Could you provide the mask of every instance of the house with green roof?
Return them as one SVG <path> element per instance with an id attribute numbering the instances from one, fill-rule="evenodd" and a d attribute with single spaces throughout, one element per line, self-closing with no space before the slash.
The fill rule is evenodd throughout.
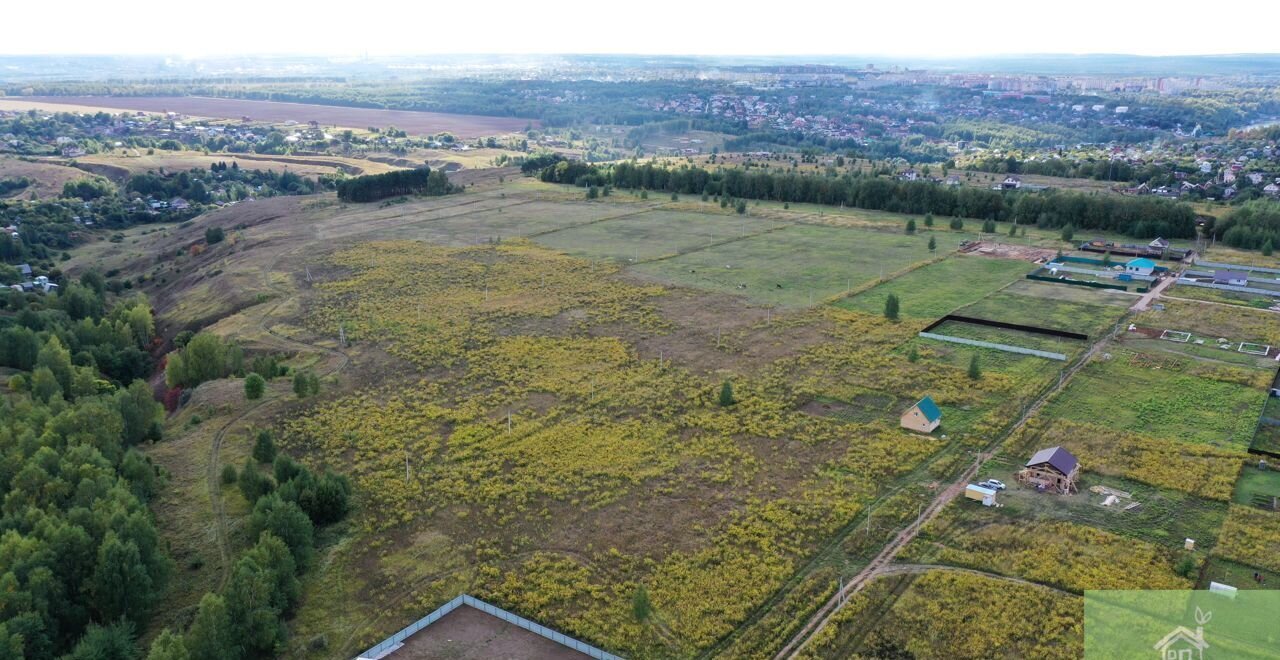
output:
<path id="1" fill-rule="evenodd" d="M 921 433 L 931 433 L 941 424 L 942 412 L 930 396 L 926 396 L 903 413 L 900 419 L 900 424 L 902 428 Z"/>

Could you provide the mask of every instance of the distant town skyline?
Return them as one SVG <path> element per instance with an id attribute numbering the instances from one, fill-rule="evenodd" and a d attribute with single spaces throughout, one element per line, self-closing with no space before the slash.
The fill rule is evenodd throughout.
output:
<path id="1" fill-rule="evenodd" d="M 734 55 L 858 56 L 918 59 L 1028 54 L 1204 55 L 1276 52 L 1269 20 L 1273 8 L 1259 0 L 1245 0 L 1222 7 L 1230 29 L 1206 29 L 1206 23 L 1176 11 L 1153 12 L 1145 5 L 1086 0 L 977 9 L 938 0 L 919 0 L 910 4 L 806 3 L 761 6 L 657 0 L 609 15 L 599 4 L 575 0 L 534 7 L 501 0 L 480 6 L 465 3 L 416 3 L 382 0 L 347 6 L 339 14 L 325 4 L 309 6 L 229 0 L 214 5 L 176 4 L 145 0 L 129 4 L 127 12 L 109 3 L 74 0 L 68 4 L 20 3 L 6 10 L 9 25 L 18 26 L 0 44 L 0 54 L 158 54 L 191 57 L 261 53 L 341 56 L 556 53 Z"/>

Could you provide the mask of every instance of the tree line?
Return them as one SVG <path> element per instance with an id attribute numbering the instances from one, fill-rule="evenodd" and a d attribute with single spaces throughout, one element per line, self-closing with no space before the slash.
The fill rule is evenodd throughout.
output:
<path id="1" fill-rule="evenodd" d="M 126 380 L 102 370 L 100 364 L 150 344 L 154 331 L 148 303 L 140 296 L 121 301 L 107 311 L 94 277 L 68 287 L 45 309 L 26 308 L 0 318 L 0 360 L 18 372 L 9 378 L 10 395 L 0 398 L 0 528 L 0 657 L 112 658 L 101 650 L 120 641 L 132 648 L 134 632 L 144 627 L 173 571 L 147 505 L 163 484 L 164 475 L 134 446 L 160 437 L 163 411 L 143 379 Z M 150 358 L 132 357 L 144 365 Z"/>
<path id="2" fill-rule="evenodd" d="M 737 199 L 758 199 L 789 203 L 809 203 L 916 214 L 1015 222 L 1049 228 L 1070 227 L 1075 229 L 1112 231 L 1138 237 L 1190 238 L 1196 236 L 1196 215 L 1190 206 L 1158 198 L 1093 195 L 1061 191 L 1004 191 L 966 186 L 946 186 L 927 181 L 905 181 L 853 172 L 840 176 L 726 168 L 713 170 L 687 165 L 674 168 L 649 162 L 643 164 L 631 161 L 601 168 L 576 161 L 562 161 L 541 171 L 541 180 L 583 186 L 611 185 L 618 188 L 665 191 L 681 194 L 704 194 Z"/>
<path id="3" fill-rule="evenodd" d="M 1206 233 L 1229 246 L 1250 249 L 1261 249 L 1266 253 L 1270 253 L 1276 244 L 1280 244 L 1280 202 L 1264 200 L 1253 200 L 1235 208 L 1223 219 L 1210 219 L 1206 221 Z"/>
<path id="4" fill-rule="evenodd" d="M 444 172 L 425 167 L 406 170 L 399 170 L 373 175 L 363 175 L 339 181 L 337 187 L 338 199 L 347 202 L 370 202 L 392 197 L 417 194 L 429 196 L 439 196 L 453 192 L 454 188 L 449 182 Z"/>

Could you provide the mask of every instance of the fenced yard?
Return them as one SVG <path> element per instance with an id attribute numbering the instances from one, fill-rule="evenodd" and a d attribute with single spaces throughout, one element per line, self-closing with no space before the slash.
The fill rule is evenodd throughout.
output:
<path id="1" fill-rule="evenodd" d="M 1246 449 L 1252 440 L 1255 424 L 1266 397 L 1263 381 L 1270 375 L 1260 371 L 1198 363 L 1185 358 L 1115 350 L 1107 360 L 1105 355 L 1096 357 L 1078 373 L 1066 389 L 1047 406 L 1045 415 L 1189 442 Z"/>
<path id="2" fill-rule="evenodd" d="M 1022 277 L 1034 265 L 1022 261 L 956 254 L 939 262 L 928 265 L 836 303 L 839 307 L 876 314 L 883 312 L 886 297 L 890 294 L 898 295 L 902 317 L 911 318 L 936 318 L 977 301 Z"/>

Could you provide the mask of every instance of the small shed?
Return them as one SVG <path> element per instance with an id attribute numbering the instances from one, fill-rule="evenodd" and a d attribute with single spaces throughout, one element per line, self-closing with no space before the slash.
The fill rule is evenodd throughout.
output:
<path id="1" fill-rule="evenodd" d="M 900 421 L 901 427 L 912 431 L 923 433 L 932 433 L 940 424 L 942 413 L 930 396 L 926 396 L 902 414 Z"/>
<path id="2" fill-rule="evenodd" d="M 994 489 L 974 484 L 970 484 L 966 486 L 965 497 L 969 499 L 981 502 L 985 506 L 995 506 L 996 491 Z"/>
<path id="3" fill-rule="evenodd" d="M 1077 492 L 1076 483 L 1079 477 L 1080 467 L 1078 459 L 1067 450 L 1059 446 L 1038 450 L 1018 474 L 1019 480 L 1038 489 L 1065 494 Z"/>
<path id="4" fill-rule="evenodd" d="M 1156 265 L 1153 260 L 1146 258 L 1135 258 L 1126 263 L 1125 270 L 1128 273 L 1148 276 L 1152 275 L 1155 269 Z"/>
<path id="5" fill-rule="evenodd" d="M 1213 278 L 1215 284 L 1222 284 L 1234 286 L 1248 286 L 1248 274 L 1242 271 L 1222 270 L 1215 270 Z"/>

